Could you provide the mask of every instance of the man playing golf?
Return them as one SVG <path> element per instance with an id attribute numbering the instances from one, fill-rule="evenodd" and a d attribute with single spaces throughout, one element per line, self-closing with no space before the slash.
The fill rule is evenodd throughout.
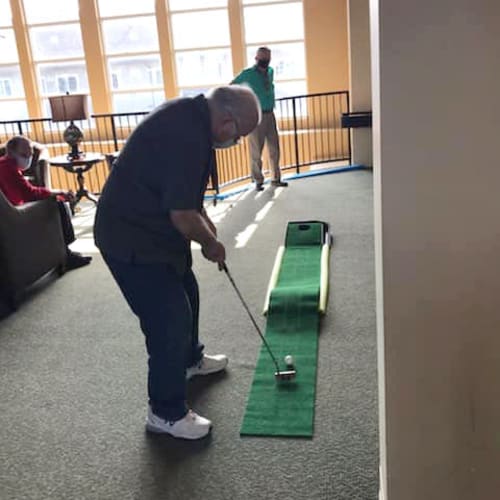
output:
<path id="1" fill-rule="evenodd" d="M 192 261 L 190 246 L 191 241 L 199 242 L 204 258 L 221 265 L 225 262 L 225 248 L 218 239 L 215 227 L 203 208 L 203 197 L 212 167 L 213 148 L 230 147 L 256 127 L 261 117 L 260 105 L 255 95 L 249 88 L 233 85 L 214 89 L 208 96 L 174 99 L 159 106 L 141 122 L 128 139 L 115 164 L 105 185 L 97 208 L 95 224 L 95 240 L 113 276 L 133 312 L 138 316 L 148 352 L 148 384 L 149 406 L 146 424 L 148 430 L 187 439 L 200 439 L 210 432 L 212 422 L 190 410 L 186 402 L 186 380 L 196 375 L 205 375 L 224 370 L 229 362 L 225 355 L 210 356 L 202 352 L 204 347 L 198 340 L 198 323 L 199 301 L 197 281 L 191 269 Z"/>

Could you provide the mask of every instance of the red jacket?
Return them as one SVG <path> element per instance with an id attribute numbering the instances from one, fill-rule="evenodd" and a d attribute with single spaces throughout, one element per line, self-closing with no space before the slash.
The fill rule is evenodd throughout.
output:
<path id="1" fill-rule="evenodd" d="M 14 205 L 21 205 L 26 202 L 34 201 L 44 199 L 52 196 L 51 191 L 43 187 L 38 187 L 34 186 L 23 176 L 21 171 L 18 167 L 15 160 L 7 156 L 0 156 L 0 189 L 9 201 Z"/>

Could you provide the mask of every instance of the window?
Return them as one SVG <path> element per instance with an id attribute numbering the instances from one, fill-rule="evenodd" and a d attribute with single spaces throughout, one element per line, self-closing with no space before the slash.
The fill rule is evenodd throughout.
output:
<path id="1" fill-rule="evenodd" d="M 227 7 L 227 0 L 170 0 L 169 3 L 171 11 L 187 10 L 202 9 L 220 7 Z"/>
<path id="2" fill-rule="evenodd" d="M 113 107 L 113 112 L 126 112 L 149 111 L 164 101 L 163 78 L 159 47 L 154 0 L 122 0 L 118 2 L 114 0 L 99 0 L 98 4 L 104 42 L 104 47 L 111 88 Z"/>
<path id="3" fill-rule="evenodd" d="M 37 65 L 41 91 L 42 95 L 46 96 L 63 94 L 67 92 L 73 93 L 88 92 L 88 88 L 86 72 L 84 63 L 78 61 L 68 62 L 58 63 L 41 63 Z"/>
<path id="4" fill-rule="evenodd" d="M 288 2 L 284 3 L 266 2 L 270 5 L 244 6 L 244 22 L 246 42 L 261 44 L 264 40 L 267 44 L 287 40 L 304 40 L 304 28 L 302 6 L 302 2 Z"/>
<path id="5" fill-rule="evenodd" d="M 146 16 L 144 17 L 138 17 L 122 19 L 116 19 L 104 20 L 102 23 L 104 40 L 105 52 L 110 55 L 114 54 L 155 52 L 159 51 L 156 23 L 155 16 Z"/>
<path id="6" fill-rule="evenodd" d="M 11 97 L 12 95 L 12 83 L 11 79 L 0 79 L 0 97 Z"/>
<path id="7" fill-rule="evenodd" d="M 78 88 L 78 79 L 77 75 L 57 75 L 57 83 L 58 91 L 63 94 L 68 93 L 75 93 Z"/>
<path id="8" fill-rule="evenodd" d="M 170 23 L 171 23 L 178 92 L 183 96 L 191 96 L 205 92 L 211 87 L 222 84 L 229 83 L 233 77 L 229 23 L 227 7 L 227 0 L 169 0 Z"/>
<path id="9" fill-rule="evenodd" d="M 15 37 L 12 27 L 12 18 L 9 0 L 0 0 L 0 10 L 1 14 L 0 19 L 0 120 L 28 119 L 28 113 L 26 103 L 23 83 L 19 63 L 19 59 Z"/>
<path id="10" fill-rule="evenodd" d="M 39 0 L 23 0 L 26 19 L 29 25 L 35 24 L 58 23 L 78 20 L 78 13 L 79 9 L 78 0 L 44 0 L 43 2 Z"/>
<path id="11" fill-rule="evenodd" d="M 163 84 L 162 70 L 157 66 L 159 65 L 154 65 L 157 67 L 152 68 L 148 68 L 148 72 L 150 84 L 153 86 L 159 86 Z"/>
<path id="12" fill-rule="evenodd" d="M 254 60 L 258 47 L 267 45 L 271 50 L 271 65 L 274 69 L 275 89 L 276 98 L 307 94 L 304 37 L 303 7 L 301 1 L 287 1 L 243 0 L 243 10 L 246 48 L 248 65 L 254 64 Z M 284 106 L 282 112 L 280 106 L 276 106 L 278 114 L 288 114 L 289 106 Z M 277 22 L 277 20 L 286 20 L 286 22 Z"/>
<path id="13" fill-rule="evenodd" d="M 119 88 L 119 74 L 116 72 L 111 72 L 111 86 L 112 90 L 115 90 Z"/>
<path id="14" fill-rule="evenodd" d="M 102 18 L 117 16 L 127 16 L 140 15 L 146 13 L 150 14 L 154 13 L 155 8 L 154 6 L 155 0 L 119 0 L 121 1 L 113 0 L 99 0 L 99 11 Z"/>
<path id="15" fill-rule="evenodd" d="M 37 0 L 23 0 L 24 9 L 39 86 L 44 114 L 50 116 L 48 101 L 48 96 L 68 93 L 88 93 L 89 89 L 79 19 L 79 9 L 78 0 L 45 0 L 41 2 Z"/>
<path id="16" fill-rule="evenodd" d="M 185 51 L 177 52 L 175 57 L 177 72 L 177 78 L 178 84 L 181 88 L 186 87 L 203 85 L 208 86 L 216 84 L 229 82 L 233 78 L 232 71 L 232 63 L 230 51 L 223 49 L 213 49 L 215 50 L 193 51 Z"/>
<path id="17" fill-rule="evenodd" d="M 163 87 L 163 82 L 160 57 L 156 55 L 148 55 L 144 56 L 140 56 L 118 57 L 108 58 L 108 64 L 112 81 L 113 90 L 120 91 L 125 91 L 149 89 L 157 89 L 161 90 Z M 138 111 L 146 111 L 144 110 L 135 110 Z"/>

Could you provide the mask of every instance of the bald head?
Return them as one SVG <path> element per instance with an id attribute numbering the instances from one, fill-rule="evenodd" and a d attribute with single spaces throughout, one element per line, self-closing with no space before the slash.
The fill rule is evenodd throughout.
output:
<path id="1" fill-rule="evenodd" d="M 15 156 L 15 154 L 30 155 L 32 151 L 31 141 L 23 136 L 14 136 L 7 142 L 6 147 L 6 151 L 7 155 L 11 156 Z"/>
<path id="2" fill-rule="evenodd" d="M 209 92 L 207 96 L 211 117 L 212 134 L 214 142 L 219 143 L 226 143 L 231 140 L 235 144 L 240 137 L 248 135 L 259 124 L 261 117 L 261 111 L 259 102 L 255 94 L 249 87 L 236 85 L 218 87 Z"/>
<path id="3" fill-rule="evenodd" d="M 259 58 L 266 59 L 271 59 L 271 50 L 267 47 L 262 46 L 264 47 L 259 47 L 256 53 L 256 58 L 261 59 Z"/>
<path id="4" fill-rule="evenodd" d="M 6 145 L 6 152 L 7 156 L 15 160 L 17 165 L 21 170 L 25 170 L 29 168 L 31 164 L 33 151 L 31 141 L 26 138 L 22 136 L 15 136 L 9 140 Z"/>

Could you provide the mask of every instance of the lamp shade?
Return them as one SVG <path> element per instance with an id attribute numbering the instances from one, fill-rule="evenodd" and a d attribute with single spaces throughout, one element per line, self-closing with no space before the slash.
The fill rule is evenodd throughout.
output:
<path id="1" fill-rule="evenodd" d="M 69 94 L 65 95 L 48 97 L 51 109 L 52 121 L 56 122 L 61 121 L 67 121 L 87 119 L 88 117 L 87 100 L 87 94 Z"/>

